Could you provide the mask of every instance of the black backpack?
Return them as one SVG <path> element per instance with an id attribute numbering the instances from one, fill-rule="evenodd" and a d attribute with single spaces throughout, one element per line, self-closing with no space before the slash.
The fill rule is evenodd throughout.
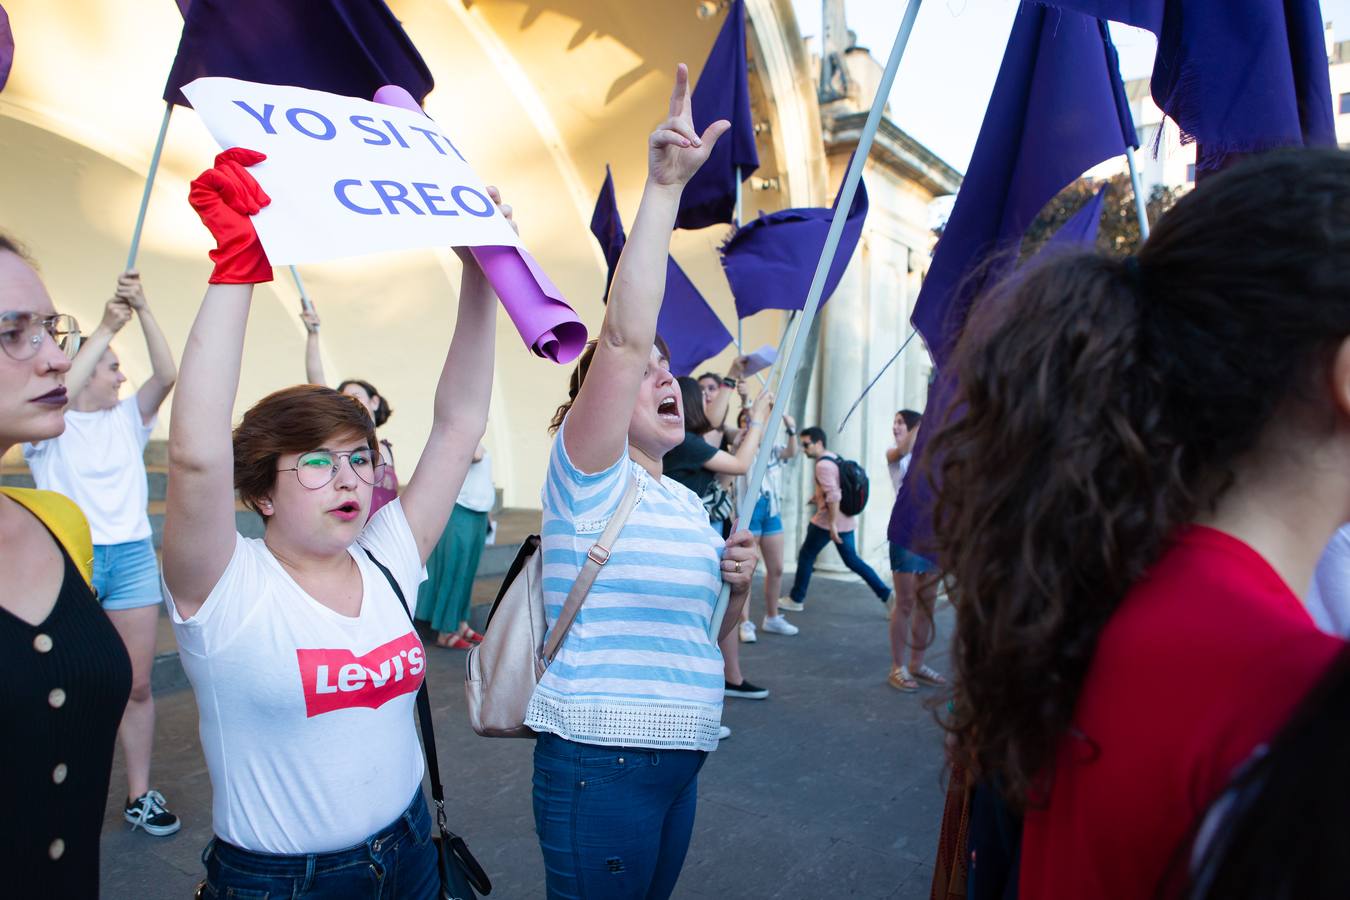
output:
<path id="1" fill-rule="evenodd" d="M 848 516 L 856 516 L 864 509 L 869 496 L 869 478 L 863 467 L 857 462 L 836 457 L 835 461 L 839 469 L 841 496 L 839 507 L 841 513 Z"/>

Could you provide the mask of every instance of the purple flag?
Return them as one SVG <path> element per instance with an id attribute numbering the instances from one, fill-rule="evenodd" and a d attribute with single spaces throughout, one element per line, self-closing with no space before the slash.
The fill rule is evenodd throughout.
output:
<path id="1" fill-rule="evenodd" d="M 0 91 L 4 88 L 12 66 L 14 54 L 14 40 L 7 13 L 0 5 Z"/>
<path id="2" fill-rule="evenodd" d="M 1019 9 L 968 170 L 911 316 L 938 368 L 925 412 L 931 428 L 921 430 L 915 450 L 917 460 L 928 436 L 943 417 L 954 386 L 944 376 L 944 367 L 981 282 L 1009 271 L 1025 230 L 1046 203 L 1065 186 L 1097 163 L 1125 152 L 1125 136 L 1113 86 L 1119 75 L 1109 71 L 1100 23 L 1087 16 L 1024 2 Z M 921 466 L 914 465 L 908 473 L 895 504 L 889 530 L 890 539 L 921 554 L 930 552 L 932 488 Z"/>
<path id="3" fill-rule="evenodd" d="M 1318 0 L 1235 0 L 1225 3 L 1183 2 L 1179 0 L 1036 0 L 1092 16 L 1114 20 L 1152 31 L 1159 40 L 1151 82 L 1151 93 L 1158 106 L 1179 125 L 1184 139 L 1198 141 L 1197 169 L 1217 169 L 1232 154 L 1256 152 L 1282 146 L 1336 146 L 1322 14 Z"/>
<path id="4" fill-rule="evenodd" d="M 657 325 L 657 332 L 666 342 L 670 351 L 670 370 L 676 376 L 689 375 L 701 363 L 720 352 L 734 339 L 692 282 L 674 260 L 669 255 L 665 291 Z M 591 222 L 591 231 L 599 243 L 607 263 L 606 299 L 626 237 L 617 207 L 611 171 L 607 165 L 605 179 L 598 197 Z"/>
<path id="5" fill-rule="evenodd" d="M 1096 241 L 1105 197 L 1110 188 L 1109 183 L 1103 185 L 1094 196 L 1077 211 L 1052 237 L 1045 245 L 1060 248 L 1071 246 L 1091 247 Z"/>
<path id="6" fill-rule="evenodd" d="M 191 0 L 177 53 L 163 95 L 166 102 L 188 106 L 179 88 L 201 76 L 221 76 L 272 84 L 291 85 L 366 99 L 387 84 L 402 86 L 421 103 L 434 85 L 431 73 L 397 19 L 382 0 Z"/>
<path id="7" fill-rule="evenodd" d="M 734 296 L 738 317 L 743 319 L 764 309 L 802 310 L 839 200 L 838 193 L 831 208 L 791 208 L 761 216 L 736 230 L 722 248 L 722 264 Z M 837 287 L 859 241 L 869 207 L 865 182 L 860 180 L 822 293 L 821 304 L 826 302 Z"/>
<path id="8" fill-rule="evenodd" d="M 727 10 L 727 16 L 695 85 L 691 98 L 696 133 L 701 134 L 713 122 L 723 118 L 731 122 L 731 129 L 719 139 L 706 161 L 684 188 L 676 223 L 677 228 L 693 229 L 734 221 L 736 183 L 748 178 L 759 167 L 748 86 L 744 0 L 733 0 Z"/>

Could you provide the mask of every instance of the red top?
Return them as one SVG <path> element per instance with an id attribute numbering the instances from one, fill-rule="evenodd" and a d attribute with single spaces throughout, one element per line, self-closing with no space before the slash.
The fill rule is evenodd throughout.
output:
<path id="1" fill-rule="evenodd" d="M 1019 896 L 1032 900 L 1052 898 L 1133 900 L 1154 896 L 1177 852 L 1183 855 L 1176 874 L 1185 875 L 1190 829 L 1253 750 L 1276 733 L 1344 645 L 1342 641 L 1318 631 L 1302 604 L 1268 563 L 1250 547 L 1225 533 L 1198 526 L 1184 530 L 1146 577 L 1132 588 L 1102 633 L 1075 712 L 1074 723 L 1081 736 L 1061 739 L 1048 805 L 1026 812 L 1023 835 Z"/>

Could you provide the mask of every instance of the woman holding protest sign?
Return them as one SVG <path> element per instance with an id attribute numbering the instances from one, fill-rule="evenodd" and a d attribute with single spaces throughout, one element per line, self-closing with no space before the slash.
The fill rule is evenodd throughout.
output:
<path id="1" fill-rule="evenodd" d="M 1187 831 L 1256 749 L 1271 740 L 1346 645 L 1319 631 L 1303 604 L 1322 547 L 1350 514 L 1350 157 L 1335 149 L 1269 152 L 1212 175 L 1161 218 L 1137 256 L 1118 259 L 1088 250 L 1041 256 L 975 303 L 951 359 L 957 394 L 927 453 L 942 464 L 934 522 L 941 570 L 953 578 L 957 614 L 955 696 L 948 722 L 956 762 L 994 782 L 1024 814 L 1019 895 L 1038 898 L 1131 898 L 1175 895 L 1188 851 Z"/>
<path id="2" fill-rule="evenodd" d="M 389 420 L 392 410 L 386 398 L 370 382 L 360 379 L 345 379 L 335 388 L 341 393 L 354 397 L 367 409 L 377 430 Z M 304 310 L 301 315 L 307 334 L 305 357 L 306 378 L 310 384 L 326 385 L 320 342 L 321 321 L 316 310 L 311 307 Z M 398 496 L 399 483 L 395 468 L 392 446 L 387 439 L 379 438 L 380 453 L 384 467 L 380 480 L 375 486 L 370 512 L 371 517 L 386 504 Z"/>
<path id="3" fill-rule="evenodd" d="M 742 530 L 723 542 L 695 493 L 663 475 L 662 458 L 686 438 L 680 392 L 655 335 L 664 290 L 669 244 L 682 191 L 730 123 L 715 121 L 700 138 L 693 128 L 687 69 L 680 64 L 667 118 L 648 140 L 648 177 L 638 214 L 616 270 L 600 336 L 582 356 L 572 377 L 570 395 L 552 420 L 556 433 L 543 494 L 544 591 L 550 627 L 598 538 L 628 496 L 636 501 L 557 655 L 535 689 L 525 723 L 540 734 L 535 748 L 534 809 L 550 899 L 585 896 L 666 898 L 674 889 L 692 834 L 699 768 L 718 741 L 723 695 L 722 660 L 711 631 L 711 617 L 723 581 L 733 589 L 721 636 L 735 628 L 757 560 L 752 536 Z"/>
<path id="4" fill-rule="evenodd" d="M 433 424 L 422 458 L 401 497 L 368 516 L 383 462 L 372 419 L 357 399 L 315 384 L 282 389 L 254 404 L 231 434 L 231 417 L 253 284 L 271 279 L 271 268 L 249 218 L 270 201 L 245 167 L 262 160 L 262 154 L 235 148 L 217 156 L 217 165 L 193 182 L 189 199 L 218 242 L 215 272 L 185 347 L 170 433 L 170 474 L 163 572 L 180 652 L 200 708 L 202 743 L 213 785 L 214 838 L 205 852 L 208 896 L 323 894 L 327 896 L 422 898 L 437 896 L 439 875 L 422 781 L 423 755 L 413 720 L 413 703 L 425 671 L 425 654 L 407 611 L 485 428 L 491 388 L 496 312 L 493 291 L 466 252 L 456 328 L 435 391 Z M 244 539 L 234 529 L 235 492 L 267 522 L 263 540 Z"/>
<path id="5" fill-rule="evenodd" d="M 132 667 L 125 646 L 92 592 L 93 547 L 87 522 L 72 500 L 53 492 L 4 486 L 0 491 L 0 657 L 0 717 L 6 724 L 5 739 L 0 741 L 0 786 L 15 815 L 0 844 L 0 865 L 6 897 L 97 897 L 99 890 L 99 846 L 117 732 L 132 685 Z M 40 277 L 17 243 L 0 233 L 0 455 L 16 445 L 54 439 L 63 432 L 68 397 L 64 382 L 81 339 L 72 317 L 57 314 Z"/>

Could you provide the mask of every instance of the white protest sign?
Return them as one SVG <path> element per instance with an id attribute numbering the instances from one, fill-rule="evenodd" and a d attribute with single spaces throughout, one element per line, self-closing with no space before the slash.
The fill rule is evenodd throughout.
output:
<path id="1" fill-rule="evenodd" d="M 241 147 L 264 153 L 267 159 L 249 169 L 273 202 L 254 217 L 255 229 L 273 265 L 301 264 L 384 251 L 429 247 L 502 245 L 520 247 L 518 236 L 488 197 L 485 186 L 434 121 L 410 110 L 297 87 L 260 84 L 228 78 L 199 78 L 181 89 L 222 148 Z"/>

